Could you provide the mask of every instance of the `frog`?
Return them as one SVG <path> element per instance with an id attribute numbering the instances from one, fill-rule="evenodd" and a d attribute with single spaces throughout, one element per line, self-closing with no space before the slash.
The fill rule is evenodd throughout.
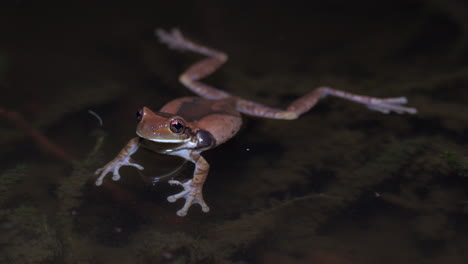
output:
<path id="1" fill-rule="evenodd" d="M 97 169 L 95 173 L 98 177 L 94 183 L 98 186 L 102 184 L 106 175 L 112 173 L 114 182 L 120 179 L 119 169 L 124 166 L 132 166 L 139 170 L 144 170 L 143 166 L 134 161 L 131 157 L 141 146 L 163 154 L 177 156 L 195 164 L 192 178 L 183 182 L 174 179 L 167 181 L 172 185 L 179 185 L 183 190 L 176 194 L 167 197 L 168 201 L 172 203 L 182 198 L 186 201 L 176 213 L 180 217 L 186 216 L 192 205 L 199 204 L 203 213 L 211 211 L 203 196 L 203 187 L 209 173 L 210 165 L 201 153 L 219 146 L 235 136 L 240 130 L 242 123 L 242 114 L 255 117 L 284 120 L 294 120 L 314 107 L 320 99 L 331 96 L 361 104 L 372 110 L 387 114 L 391 112 L 398 114 L 417 114 L 416 108 L 405 106 L 407 100 L 405 96 L 399 97 L 380 98 L 356 94 L 328 87 L 318 87 L 293 101 L 284 109 L 272 107 L 236 96 L 199 81 L 213 73 L 228 60 L 228 55 L 221 51 L 195 42 L 183 35 L 179 29 L 175 28 L 170 30 L 156 29 L 155 34 L 161 43 L 165 44 L 171 49 L 194 52 L 205 57 L 190 66 L 179 77 L 179 81 L 198 96 L 182 97 L 168 102 L 157 111 L 153 111 L 144 105 L 136 114 L 138 123 L 136 130 L 136 137 L 132 138 L 121 150 L 116 157 L 101 168 Z"/>

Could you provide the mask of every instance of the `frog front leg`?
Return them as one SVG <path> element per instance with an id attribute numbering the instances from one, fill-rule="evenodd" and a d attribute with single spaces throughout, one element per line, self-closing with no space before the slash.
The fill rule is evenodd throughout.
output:
<path id="1" fill-rule="evenodd" d="M 209 208 L 205 202 L 203 198 L 203 192 L 202 194 L 203 185 L 205 181 L 209 171 L 209 164 L 199 153 L 193 152 L 187 155 L 186 150 L 184 150 L 179 153 L 173 153 L 172 155 L 180 156 L 194 163 L 195 167 L 193 178 L 185 183 L 181 183 L 180 181 L 174 180 L 168 181 L 171 185 L 175 184 L 183 187 L 185 189 L 183 191 L 177 194 L 168 197 L 167 200 L 170 202 L 174 202 L 181 198 L 185 198 L 185 204 L 181 209 L 177 211 L 177 215 L 182 217 L 187 215 L 188 209 L 194 204 L 200 204 L 204 213 L 209 212 Z"/>
<path id="2" fill-rule="evenodd" d="M 123 166 L 131 166 L 135 167 L 140 170 L 144 170 L 143 166 L 142 166 L 131 161 L 131 155 L 135 153 L 138 149 L 140 144 L 140 137 L 135 137 L 130 140 L 127 144 L 119 153 L 113 160 L 108 163 L 103 167 L 96 170 L 94 174 L 101 174 L 98 178 L 95 183 L 98 186 L 102 184 L 104 178 L 108 173 L 112 171 L 113 175 L 112 180 L 116 181 L 120 179 L 119 169 Z"/>

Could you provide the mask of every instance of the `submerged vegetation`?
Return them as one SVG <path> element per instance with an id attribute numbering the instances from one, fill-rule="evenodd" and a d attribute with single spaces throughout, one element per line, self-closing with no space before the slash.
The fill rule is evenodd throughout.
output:
<path id="1" fill-rule="evenodd" d="M 442 154 L 443 159 L 446 161 L 450 168 L 451 168 L 457 173 L 466 177 L 468 177 L 468 158 L 462 156 L 458 153 L 454 152 L 446 152 Z"/>

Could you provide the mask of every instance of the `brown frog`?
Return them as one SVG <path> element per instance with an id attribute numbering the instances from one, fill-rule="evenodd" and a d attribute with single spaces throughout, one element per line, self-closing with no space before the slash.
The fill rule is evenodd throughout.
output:
<path id="1" fill-rule="evenodd" d="M 214 148 L 230 139 L 238 132 L 242 122 L 241 113 L 253 116 L 266 118 L 291 120 L 310 110 L 320 99 L 330 95 L 363 104 L 370 109 L 386 113 L 390 112 L 415 114 L 417 109 L 401 106 L 407 102 L 406 97 L 388 98 L 377 98 L 354 94 L 326 87 L 321 87 L 314 90 L 292 102 L 285 110 L 273 108 L 235 96 L 207 85 L 199 81 L 210 74 L 227 61 L 228 57 L 225 53 L 197 44 L 186 38 L 176 28 L 169 32 L 159 29 L 155 32 L 161 42 L 167 44 L 170 48 L 195 52 L 208 57 L 192 65 L 179 78 L 180 82 L 199 96 L 178 98 L 164 105 L 157 113 L 144 106 L 136 115 L 139 122 L 136 131 L 137 137 L 131 139 L 115 158 L 103 167 L 97 170 L 94 174 L 100 174 L 95 185 L 101 185 L 104 178 L 111 171 L 113 175 L 112 179 L 116 181 L 120 178 L 119 169 L 123 166 L 133 166 L 140 170 L 144 170 L 142 166 L 132 161 L 130 157 L 142 146 L 151 148 L 162 154 L 179 156 L 194 163 L 195 167 L 193 178 L 183 183 L 175 180 L 168 181 L 172 184 L 176 184 L 182 186 L 184 190 L 167 198 L 169 202 L 174 202 L 180 198 L 185 198 L 185 204 L 176 214 L 180 216 L 185 216 L 192 204 L 199 204 L 204 213 L 210 210 L 203 198 L 202 188 L 209 171 L 209 163 L 200 155 L 204 151 Z"/>

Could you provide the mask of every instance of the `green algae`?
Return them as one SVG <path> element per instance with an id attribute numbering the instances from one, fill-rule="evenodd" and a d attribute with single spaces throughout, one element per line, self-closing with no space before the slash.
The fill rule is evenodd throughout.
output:
<path id="1" fill-rule="evenodd" d="M 9 209 L 2 210 L 0 218 L 3 222 L 2 229 L 2 236 L 0 236 L 0 263 L 18 263 L 31 264 L 50 263 L 62 258 L 66 263 L 91 263 L 89 258 L 80 256 L 80 251 L 87 249 L 90 241 L 76 234 L 73 211 L 81 205 L 83 188 L 88 181 L 94 167 L 99 159 L 99 150 L 105 137 L 101 132 L 97 138 L 95 147 L 87 158 L 80 162 L 74 162 L 72 174 L 60 180 L 60 185 L 57 191 L 59 206 L 55 220 L 34 206 L 21 204 L 17 207 L 17 202 L 13 201 L 14 195 L 11 191 L 12 187 L 21 183 L 28 175 L 27 165 L 19 164 L 16 168 L 8 170 L 0 175 L 0 204 L 11 204 Z"/>
<path id="2" fill-rule="evenodd" d="M 320 193 L 313 193 L 298 197 L 275 202 L 268 208 L 261 209 L 255 213 L 243 215 L 238 219 L 217 224 L 208 230 L 206 234 L 197 239 L 182 233 L 163 234 L 150 232 L 150 239 L 135 237 L 140 242 L 138 254 L 142 259 L 156 259 L 161 257 L 165 251 L 185 249 L 188 263 L 203 263 L 207 260 L 213 261 L 213 259 L 222 260 L 229 264 L 233 255 L 263 241 L 268 240 L 271 247 L 278 247 L 285 251 L 296 252 L 307 249 L 308 241 L 314 238 L 318 228 L 343 209 L 356 202 L 362 192 L 392 177 L 414 158 L 428 143 L 428 139 L 412 139 L 396 144 L 389 145 L 387 149 L 360 169 L 352 173 L 344 173 L 339 176 L 337 183 Z M 275 235 L 275 230 L 282 230 L 281 236 Z M 296 214 L 299 210 L 304 214 Z M 296 215 L 292 219 L 290 215 Z M 149 234 L 145 233 L 145 237 Z"/>
<path id="3" fill-rule="evenodd" d="M 1 205 L 7 201 L 13 195 L 11 191 L 12 188 L 18 183 L 24 179 L 27 175 L 27 165 L 22 163 L 18 164 L 17 164 L 15 168 L 4 171 L 0 176 L 0 205 Z"/>
<path id="4" fill-rule="evenodd" d="M 337 177 L 337 182 L 319 194 L 313 193 L 300 197 L 279 202 L 273 207 L 248 216 L 241 217 L 239 220 L 226 222 L 209 232 L 210 238 L 214 241 L 221 241 L 219 252 L 231 248 L 230 253 L 248 245 L 255 244 L 258 240 L 270 236 L 273 230 L 281 229 L 283 234 L 280 239 L 270 240 L 270 243 L 282 248 L 296 251 L 306 245 L 307 240 L 315 234 L 318 227 L 343 209 L 357 200 L 363 192 L 387 179 L 392 177 L 407 164 L 428 144 L 428 139 L 410 139 L 390 146 L 374 159 L 363 165 L 361 169 L 350 173 L 346 171 L 340 172 Z M 300 211 L 305 214 L 295 214 L 294 218 L 290 217 L 292 213 Z M 225 236 L 226 232 L 235 235 Z M 304 241 L 298 240 L 297 237 L 302 237 Z"/>
<path id="5" fill-rule="evenodd" d="M 455 173 L 468 177 L 468 158 L 467 158 L 456 152 L 446 152 L 442 154 L 442 158 L 446 161 L 448 165 Z"/>
<path id="6" fill-rule="evenodd" d="M 91 242 L 88 238 L 78 235 L 75 230 L 74 211 L 80 207 L 82 203 L 83 190 L 89 181 L 89 176 L 94 174 L 94 171 L 100 159 L 98 158 L 100 155 L 99 151 L 101 148 L 105 138 L 105 133 L 98 129 L 95 133 L 96 139 L 95 145 L 89 155 L 81 161 L 74 162 L 73 169 L 70 175 L 60 180 L 57 194 L 59 203 L 57 215 L 57 227 L 61 243 L 63 244 L 62 255 L 65 263 L 78 263 L 83 264 L 88 263 L 92 263 L 92 258 L 89 256 L 83 256 L 81 252 L 87 251 Z"/>
<path id="7" fill-rule="evenodd" d="M 2 231 L 2 236 L 0 236 L 0 245 L 4 245 L 0 249 L 0 262 L 5 263 L 13 263 L 36 264 L 50 262 L 58 257 L 62 248 L 60 242 L 57 238 L 55 230 L 50 225 L 48 220 L 45 215 L 35 208 L 28 206 L 20 206 L 10 210 Z"/>

